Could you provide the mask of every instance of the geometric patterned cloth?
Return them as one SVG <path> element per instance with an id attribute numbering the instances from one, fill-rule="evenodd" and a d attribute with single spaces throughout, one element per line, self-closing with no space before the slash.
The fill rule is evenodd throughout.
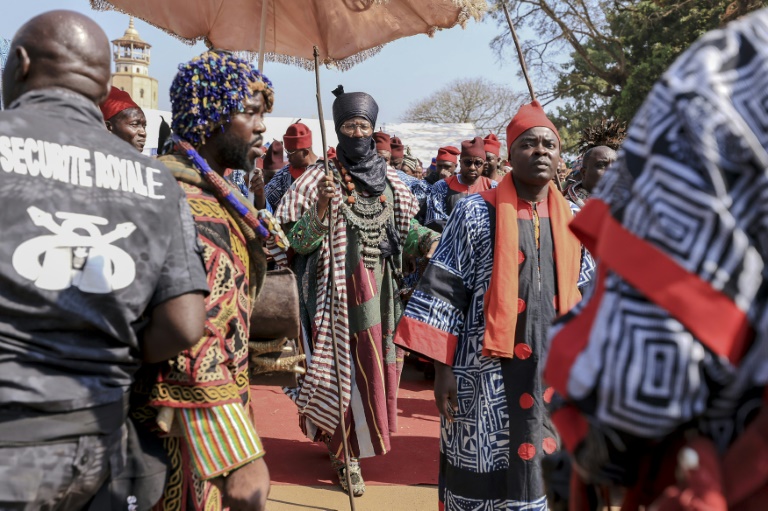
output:
<path id="1" fill-rule="evenodd" d="M 768 380 L 768 283 L 765 279 L 768 235 L 768 10 L 762 10 L 702 37 L 674 63 L 655 86 L 634 119 L 613 170 L 605 175 L 593 196 L 573 222 L 582 241 L 597 237 L 598 275 L 590 293 L 554 331 L 545 377 L 587 420 L 577 435 L 573 414 L 561 429 L 556 413 L 554 418 L 570 450 L 582 442 L 580 465 L 598 478 L 626 481 L 636 460 L 630 447 L 639 439 L 659 440 L 685 428 L 695 427 L 723 451 L 762 405 L 761 390 Z M 653 260 L 668 263 L 662 275 L 676 275 L 676 279 L 660 278 L 661 267 Z M 635 256 L 649 253 L 654 259 Z"/>
<path id="2" fill-rule="evenodd" d="M 210 293 L 205 300 L 206 318 L 203 336 L 195 346 L 159 365 L 159 374 L 154 382 L 141 382 L 150 387 L 149 404 L 156 409 L 171 407 L 176 411 L 174 423 L 181 433 L 164 439 L 164 445 L 171 461 L 170 474 L 162 499 L 154 508 L 159 511 L 206 510 L 216 511 L 221 509 L 221 496 L 208 480 L 261 457 L 265 454 L 248 412 L 250 408 L 250 391 L 248 373 L 248 337 L 251 310 L 249 269 L 251 257 L 247 240 L 237 222 L 204 182 L 197 185 L 182 180 L 183 171 L 194 171 L 187 157 L 174 153 L 160 158 L 161 162 L 173 172 L 186 196 L 203 250 L 203 257 Z"/>
<path id="3" fill-rule="evenodd" d="M 350 405 L 354 380 L 354 360 L 352 356 L 352 341 L 348 311 L 354 304 L 347 280 L 346 255 L 348 245 L 347 232 L 348 222 L 340 210 L 343 195 L 341 185 L 336 182 L 336 195 L 330 205 L 335 223 L 333 227 L 334 259 L 330 257 L 329 235 L 324 236 L 318 251 L 316 299 L 313 314 L 313 322 L 317 331 L 311 332 L 314 348 L 307 372 L 301 379 L 301 386 L 289 393 L 300 409 L 302 416 L 308 423 L 327 433 L 335 432 L 339 423 L 338 414 L 339 395 L 333 353 L 331 329 L 335 331 L 339 349 L 339 367 L 341 375 L 342 401 L 345 411 Z M 323 166 L 311 166 L 294 183 L 283 197 L 275 213 L 276 220 L 282 224 L 298 222 L 315 210 L 318 199 L 318 183 L 325 174 Z M 398 177 L 394 169 L 388 167 L 386 176 L 393 193 L 394 224 L 402 240 L 407 239 L 411 226 L 410 222 L 418 210 L 416 199 Z M 331 264 L 334 268 L 335 301 L 332 305 L 329 287 Z M 335 166 L 331 166 L 337 178 L 341 179 Z M 285 264 L 279 258 L 277 264 Z"/>
<path id="4" fill-rule="evenodd" d="M 534 205 L 522 199 L 517 203 L 519 251 L 515 259 L 519 265 L 517 315 L 514 344 L 514 358 L 487 357 L 482 354 L 485 329 L 484 299 L 490 283 L 494 260 L 496 209 L 483 195 L 473 194 L 458 202 L 447 223 L 440 243 L 407 307 L 397 331 L 396 343 L 406 349 L 452 366 L 458 389 L 458 409 L 451 424 L 441 417 L 439 499 L 445 510 L 547 510 L 541 471 L 541 459 L 558 450 L 558 439 L 545 411 L 553 393 L 542 380 L 540 372 L 546 350 L 547 329 L 557 314 L 556 301 L 557 289 L 553 240 L 547 199 Z M 452 354 L 448 346 L 456 346 Z"/>
<path id="5" fill-rule="evenodd" d="M 463 184 L 459 173 L 439 181 L 432 186 L 426 199 L 426 217 L 424 223 L 427 227 L 440 229 L 441 231 L 457 202 L 468 195 L 481 192 L 496 187 L 498 183 L 483 176 L 478 177 L 474 184 L 470 186 Z"/>

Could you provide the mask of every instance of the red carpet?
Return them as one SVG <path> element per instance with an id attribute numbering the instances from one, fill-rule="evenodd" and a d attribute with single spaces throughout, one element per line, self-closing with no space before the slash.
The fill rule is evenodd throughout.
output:
<path id="1" fill-rule="evenodd" d="M 439 448 L 439 418 L 432 391 L 432 382 L 426 381 L 418 371 L 406 365 L 398 397 L 398 431 L 391 439 L 392 450 L 386 455 L 363 459 L 361 463 L 363 475 L 367 485 L 437 485 Z M 327 450 L 324 445 L 312 443 L 300 432 L 295 404 L 284 395 L 279 387 L 253 386 L 252 391 L 252 402 L 256 411 L 257 427 L 267 453 L 266 458 L 273 484 L 289 484 L 307 486 L 336 485 L 335 475 L 331 470 Z"/>

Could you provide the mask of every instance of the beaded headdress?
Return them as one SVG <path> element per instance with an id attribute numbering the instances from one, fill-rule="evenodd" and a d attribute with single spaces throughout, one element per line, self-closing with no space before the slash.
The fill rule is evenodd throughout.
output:
<path id="1" fill-rule="evenodd" d="M 274 94 L 272 82 L 246 61 L 224 51 L 210 50 L 186 63 L 179 65 L 179 70 L 172 83 L 170 93 L 172 108 L 172 129 L 178 136 L 196 146 L 229 120 L 229 116 L 244 110 L 243 102 L 258 92 L 263 92 L 266 112 L 271 112 L 274 99 Z"/>

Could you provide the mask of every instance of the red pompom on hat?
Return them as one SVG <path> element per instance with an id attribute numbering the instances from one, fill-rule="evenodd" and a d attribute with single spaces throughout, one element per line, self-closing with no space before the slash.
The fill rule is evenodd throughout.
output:
<path id="1" fill-rule="evenodd" d="M 376 150 L 379 151 L 383 150 L 391 152 L 391 138 L 388 134 L 383 132 L 384 131 L 375 132 L 373 137 L 376 143 Z"/>
<path id="2" fill-rule="evenodd" d="M 268 148 L 264 157 L 263 170 L 278 170 L 285 166 L 283 151 L 283 144 L 279 141 L 275 140 Z"/>
<path id="3" fill-rule="evenodd" d="M 492 153 L 499 157 L 500 153 L 500 143 L 498 139 L 495 134 L 491 133 L 483 139 L 484 143 L 484 148 L 486 152 Z"/>
<path id="4" fill-rule="evenodd" d="M 108 120 L 124 110 L 132 108 L 140 108 L 139 105 L 134 102 L 128 93 L 112 86 L 109 94 L 107 98 L 100 106 L 101 111 L 105 120 Z"/>
<path id="5" fill-rule="evenodd" d="M 305 124 L 296 122 L 288 127 L 283 138 L 283 143 L 286 150 L 290 151 L 294 151 L 298 149 L 307 149 L 312 147 L 312 132 Z"/>
<path id="6" fill-rule="evenodd" d="M 460 151 L 456 148 L 452 146 L 440 147 L 437 154 L 436 161 L 447 161 L 455 163 L 458 163 L 458 158 Z"/>
<path id="7" fill-rule="evenodd" d="M 523 133 L 528 130 L 535 127 L 545 127 L 551 129 L 560 141 L 559 134 L 556 127 L 547 117 L 541 105 L 537 100 L 531 103 L 522 105 L 507 127 L 506 129 L 507 147 L 509 149 L 514 141 Z"/>
<path id="8" fill-rule="evenodd" d="M 485 160 L 486 156 L 485 152 L 484 141 L 481 137 L 478 136 L 473 139 L 464 141 L 461 144 L 461 152 L 460 154 L 461 158 L 470 157 L 478 157 Z"/>
<path id="9" fill-rule="evenodd" d="M 397 137 L 392 137 L 390 142 L 391 152 L 391 158 L 400 158 L 404 157 L 404 145 L 401 140 Z"/>

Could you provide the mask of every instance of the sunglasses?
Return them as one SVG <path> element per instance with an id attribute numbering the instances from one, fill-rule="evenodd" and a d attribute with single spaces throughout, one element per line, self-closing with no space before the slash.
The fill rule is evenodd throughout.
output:
<path id="1" fill-rule="evenodd" d="M 486 162 L 485 160 L 477 159 L 469 160 L 471 159 L 463 159 L 461 160 L 462 166 L 463 166 L 467 168 L 474 167 L 478 168 L 483 167 Z"/>

